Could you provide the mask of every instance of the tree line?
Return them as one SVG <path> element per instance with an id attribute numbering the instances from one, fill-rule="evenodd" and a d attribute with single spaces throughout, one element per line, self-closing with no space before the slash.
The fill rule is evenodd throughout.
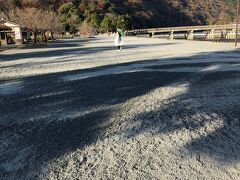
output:
<path id="1" fill-rule="evenodd" d="M 117 0 L 114 4 L 113 1 L 105 0 L 73 0 L 70 2 L 62 4 L 58 10 L 58 13 L 61 19 L 61 21 L 66 31 L 72 32 L 73 33 L 78 30 L 76 24 L 78 25 L 83 24 L 88 25 L 95 29 L 99 32 L 115 31 L 117 27 L 124 29 L 128 29 L 129 27 L 130 21 L 130 17 L 128 14 L 122 13 L 117 13 L 116 10 L 117 9 L 116 4 Z"/>
<path id="2" fill-rule="evenodd" d="M 233 6 L 236 0 L 198 0 L 198 4 L 195 0 L 181 0 L 177 1 L 173 0 L 93 0 L 0 0 L 0 8 L 1 14 L 10 19 L 12 19 L 30 28 L 34 34 L 45 34 L 46 31 L 51 31 L 51 34 L 58 31 L 65 31 L 73 34 L 79 31 L 79 26 L 82 34 L 89 32 L 112 32 L 116 30 L 116 28 L 128 29 L 156 27 L 177 26 L 206 24 L 227 23 L 232 22 L 234 18 L 234 10 Z"/>
<path id="3" fill-rule="evenodd" d="M 6 18 L 7 19 L 17 23 L 25 27 L 32 32 L 33 36 L 33 40 L 35 44 L 37 41 L 37 37 L 42 34 L 42 40 L 46 42 L 48 38 L 47 37 L 46 33 L 49 32 L 52 40 L 54 39 L 54 35 L 55 31 L 60 33 L 64 31 L 63 27 L 60 20 L 58 13 L 51 8 L 38 7 L 39 3 L 39 1 L 27 0 L 0 0 L 0 15 Z"/>
<path id="4" fill-rule="evenodd" d="M 114 12 L 116 8 L 114 4 L 107 0 L 41 0 L 0 0 L 0 7 L 1 15 L 8 19 L 16 22 L 28 28 L 32 31 L 35 44 L 39 34 L 43 35 L 44 39 L 46 39 L 46 32 L 50 32 L 53 39 L 54 32 L 68 32 L 74 34 L 80 30 L 82 34 L 90 32 L 104 32 L 115 31 L 117 27 L 127 29 L 129 24 L 129 17 L 125 15 L 118 14 Z"/>

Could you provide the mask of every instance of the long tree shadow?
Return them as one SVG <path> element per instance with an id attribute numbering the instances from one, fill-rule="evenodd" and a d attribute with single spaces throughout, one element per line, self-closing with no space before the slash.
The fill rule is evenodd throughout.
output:
<path id="1" fill-rule="evenodd" d="M 95 38 L 97 39 L 87 41 L 81 40 L 75 40 L 71 42 L 63 42 L 51 45 L 44 48 L 43 47 L 38 50 L 39 51 L 21 53 L 7 54 L 0 54 L 0 61 L 4 62 L 8 62 L 22 59 L 35 58 L 49 58 L 54 57 L 58 59 L 62 57 L 66 58 L 66 56 L 77 57 L 79 57 L 79 55 L 87 55 L 99 52 L 110 51 L 115 51 L 118 49 L 112 45 L 104 46 L 97 46 L 99 45 L 95 43 L 102 43 L 101 39 Z M 168 43 L 146 44 L 140 44 L 126 45 L 125 44 L 124 49 L 137 49 L 142 47 L 149 48 L 157 46 L 167 46 L 176 44 L 176 42 L 173 43 Z M 82 44 L 90 41 L 92 44 L 96 44 L 96 46 L 92 47 L 86 47 Z M 45 62 L 31 62 L 34 64 L 43 64 L 47 62 Z M 23 66 L 26 64 L 20 64 Z M 111 42 L 111 40 L 108 41 Z"/>
<path id="2" fill-rule="evenodd" d="M 13 61 L 21 59 L 36 58 L 43 58 L 56 57 L 57 59 L 66 58 L 66 56 L 77 57 L 80 55 L 86 55 L 95 53 L 99 52 L 110 51 L 115 51 L 116 49 L 115 47 L 111 45 L 107 46 L 98 46 L 98 43 L 102 43 L 102 39 L 100 38 L 95 38 L 91 39 L 75 39 L 71 40 L 63 41 L 60 43 L 55 43 L 49 46 L 37 48 L 33 48 L 35 49 L 39 49 L 39 51 L 29 52 L 24 53 L 4 54 L 0 54 L 0 61 L 4 62 Z M 174 45 L 178 43 L 176 42 L 173 43 L 171 42 L 167 43 L 147 44 L 132 44 L 128 45 L 128 44 L 124 46 L 124 49 L 137 49 L 142 47 L 149 48 L 160 46 L 165 46 Z M 28 63 L 29 64 L 21 64 L 18 66 L 26 66 L 36 64 L 36 65 L 41 64 L 46 64 L 49 62 L 32 62 L 32 64 Z M 87 48 L 83 46 L 83 43 L 87 43 L 90 42 L 96 44 L 96 46 L 94 47 L 87 47 Z M 111 42 L 111 39 L 108 39 L 109 42 Z M 13 66 L 7 66 L 10 67 L 15 67 Z M 17 66 L 19 65 L 14 65 Z"/>
<path id="3" fill-rule="evenodd" d="M 212 158 L 217 160 L 222 163 L 234 163 L 240 161 L 240 112 L 239 108 L 240 102 L 240 67 L 238 71 L 220 71 L 209 73 L 200 73 L 190 76 L 188 80 L 181 82 L 189 84 L 187 91 L 184 93 L 173 97 L 166 103 L 157 110 L 146 113 L 138 114 L 138 116 L 133 119 L 133 123 L 139 122 L 143 125 L 139 128 L 134 126 L 132 129 L 127 129 L 125 133 L 127 137 L 136 136 L 144 132 L 154 132 L 157 134 L 165 133 L 180 132 L 187 129 L 191 133 L 197 132 L 200 134 L 198 138 L 194 138 L 183 147 L 183 149 L 187 149 L 190 153 L 200 154 L 205 154 Z M 213 130 L 209 127 L 214 126 Z"/>
<path id="4" fill-rule="evenodd" d="M 4 153 L 1 155 L 2 171 L 4 176 L 9 177 L 12 173 L 7 167 L 14 165 L 8 163 L 14 153 L 16 157 L 20 149 L 23 149 L 33 145 L 35 153 L 31 154 L 33 164 L 24 165 L 18 170 L 19 176 L 24 177 L 26 172 L 32 171 L 32 168 L 41 167 L 43 163 L 59 157 L 69 152 L 75 151 L 95 142 L 99 139 L 103 139 L 105 134 L 109 128 L 114 126 L 115 121 L 109 120 L 116 110 L 114 106 L 125 102 L 130 99 L 147 93 L 151 90 L 166 85 L 184 77 L 185 73 L 136 72 L 96 77 L 80 80 L 63 82 L 60 78 L 66 75 L 74 73 L 79 73 L 79 71 L 74 72 L 62 73 L 22 79 L 26 85 L 24 87 L 25 91 L 19 94 L 8 96 L 1 96 L 3 103 L 0 104 L 1 124 L 0 129 L 2 140 L 18 134 L 17 140 L 10 146 L 2 147 Z"/>
<path id="5" fill-rule="evenodd" d="M 63 81 L 63 77 L 81 74 L 90 71 L 99 71 L 111 68 L 116 68 L 120 65 L 112 65 L 94 69 L 80 70 L 23 78 L 16 80 L 23 83 L 23 90 L 19 93 L 7 95 L 0 95 L 0 127 L 1 147 L 2 153 L 0 157 L 1 166 L 0 170 L 5 178 L 16 177 L 24 179 L 25 175 L 42 167 L 45 163 L 81 148 L 82 149 L 87 146 L 105 138 L 110 129 L 117 123 L 112 117 L 118 109 L 119 104 L 124 103 L 133 98 L 146 94 L 154 89 L 166 86 L 178 82 L 189 82 L 188 91 L 171 99 L 167 104 L 156 111 L 140 114 L 128 123 L 139 121 L 145 125 L 136 131 L 128 129 L 124 132 L 128 137 L 137 135 L 152 129 L 158 129 L 155 133 L 162 133 L 173 132 L 185 128 L 198 130 L 197 129 L 212 121 L 216 114 L 223 122 L 223 126 L 214 132 L 209 134 L 203 138 L 193 140 L 185 147 L 192 152 L 210 153 L 202 147 L 213 149 L 217 148 L 222 149 L 221 153 L 217 151 L 212 152 L 218 159 L 222 159 L 223 155 L 230 160 L 240 161 L 239 134 L 238 118 L 237 124 L 233 119 L 238 117 L 239 113 L 237 108 L 239 100 L 240 84 L 233 83 L 227 84 L 227 82 L 239 80 L 240 75 L 238 71 L 234 72 L 196 73 L 184 72 L 164 72 L 143 70 L 141 71 L 128 71 L 116 74 L 112 73 L 81 79 Z M 220 101 L 225 100 L 223 104 L 213 108 L 212 103 L 209 99 L 219 97 Z M 33 147 L 29 155 L 22 160 L 19 156 L 24 157 L 20 152 L 29 147 Z M 206 114 L 211 118 L 195 120 L 192 117 L 197 114 Z M 217 87 L 219 81 L 226 81 L 226 88 L 221 89 L 222 86 Z M 210 138 L 217 139 L 219 147 L 211 143 Z M 194 108 L 192 106 L 196 100 L 200 105 Z M 235 147 L 234 153 L 224 152 Z M 126 68 L 137 62 L 126 64 Z M 215 103 L 219 103 L 219 100 L 214 100 Z M 147 64 L 151 61 L 141 62 Z M 223 145 L 228 148 L 222 148 L 222 144 Z M 192 58 L 199 58 L 200 55 Z M 161 119 L 155 117 L 165 117 Z M 232 140 L 230 144 L 226 142 Z M 15 167 L 16 162 L 19 167 Z M 148 120 L 147 124 L 143 121 Z M 225 140 L 220 138 L 224 136 Z M 205 64 L 207 66 L 212 64 Z"/>

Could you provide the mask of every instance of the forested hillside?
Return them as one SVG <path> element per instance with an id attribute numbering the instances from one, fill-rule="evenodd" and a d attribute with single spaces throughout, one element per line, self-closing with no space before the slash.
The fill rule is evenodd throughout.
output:
<path id="1" fill-rule="evenodd" d="M 111 30 L 115 29 L 118 26 L 129 29 L 136 28 L 156 27 L 188 25 L 209 24 L 222 24 L 232 22 L 234 19 L 234 15 L 236 7 L 236 0 L 96 0 L 21 0 L 0 0 L 0 8 L 3 14 L 7 15 L 10 10 L 17 8 L 36 8 L 54 11 L 59 15 L 63 26 L 68 31 L 74 31 L 75 27 L 83 22 L 85 22 L 102 31 Z"/>

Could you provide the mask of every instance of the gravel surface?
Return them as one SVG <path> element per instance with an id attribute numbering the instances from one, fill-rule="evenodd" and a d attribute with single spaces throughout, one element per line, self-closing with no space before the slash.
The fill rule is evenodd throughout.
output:
<path id="1" fill-rule="evenodd" d="M 45 47 L 26 49 L 13 49 L 0 52 L 0 179 L 117 179 L 240 179 L 240 66 L 239 49 L 234 49 L 232 44 L 220 43 L 150 39 L 126 37 L 124 49 L 119 52 L 113 45 L 113 37 L 98 36 L 94 38 L 82 40 L 76 39 L 67 40 Z"/>

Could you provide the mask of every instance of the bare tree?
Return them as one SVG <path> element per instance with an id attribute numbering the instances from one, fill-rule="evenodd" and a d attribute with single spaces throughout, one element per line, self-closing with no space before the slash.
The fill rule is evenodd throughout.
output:
<path id="1" fill-rule="evenodd" d="M 47 11 L 45 14 L 45 30 L 50 32 L 51 36 L 51 39 L 54 40 L 54 33 L 57 32 L 62 32 L 63 30 L 63 26 L 61 24 L 59 17 L 55 12 L 51 11 Z"/>
<path id="2" fill-rule="evenodd" d="M 40 0 L 21 0 L 20 3 L 21 1 L 21 6 L 26 7 L 36 7 L 38 5 L 39 1 Z"/>
<path id="3" fill-rule="evenodd" d="M 13 20 L 18 23 L 28 28 L 32 31 L 34 38 L 34 43 L 38 42 L 37 41 L 37 36 L 39 32 L 44 29 L 44 25 L 45 13 L 41 10 L 35 8 L 31 8 L 19 9 L 19 8 L 15 10 L 10 12 L 9 15 L 10 15 L 10 19 Z"/>
<path id="4" fill-rule="evenodd" d="M 9 11 L 10 11 L 15 8 L 15 4 L 14 1 L 8 0 L 0 0 L 0 14 L 1 16 L 9 19 Z"/>
<path id="5" fill-rule="evenodd" d="M 81 37 L 86 38 L 84 37 L 88 37 L 96 33 L 96 29 L 90 24 L 85 21 L 80 25 L 80 29 L 79 29 Z"/>
<path id="6" fill-rule="evenodd" d="M 10 19 L 26 27 L 32 31 L 34 38 L 34 43 L 38 42 L 37 41 L 37 35 L 40 34 L 42 35 L 42 42 L 43 40 L 47 43 L 47 38 L 46 33 L 48 30 L 51 34 L 51 38 L 54 39 L 53 34 L 57 31 L 62 31 L 62 28 L 60 20 L 58 16 L 55 12 L 51 11 L 48 11 L 35 8 L 26 8 L 22 9 L 18 8 L 13 11 L 12 10 L 9 14 Z M 29 3 L 32 1 L 31 0 L 25 2 L 25 3 Z"/>

